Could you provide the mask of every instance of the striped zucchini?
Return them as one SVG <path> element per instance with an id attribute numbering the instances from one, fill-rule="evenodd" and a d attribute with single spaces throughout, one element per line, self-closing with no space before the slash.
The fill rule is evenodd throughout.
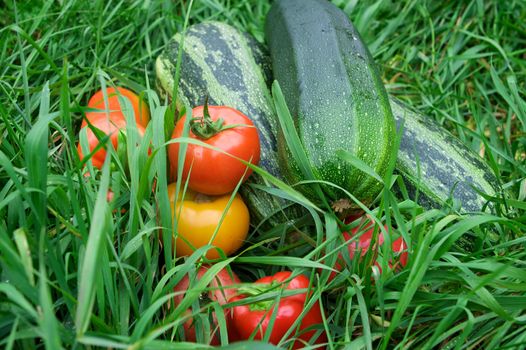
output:
<path id="1" fill-rule="evenodd" d="M 328 181 L 341 187 L 351 193 L 367 206 L 379 195 L 383 185 L 370 175 L 340 158 L 337 151 L 344 150 L 358 158 L 381 177 L 385 176 L 391 157 L 395 131 L 395 125 L 385 89 L 370 53 L 345 13 L 326 0 L 276 0 L 267 16 L 265 31 L 269 45 L 274 75 L 280 84 L 302 145 L 316 180 Z M 278 148 L 281 168 L 289 182 L 296 183 L 306 179 L 287 146 L 284 133 L 278 132 Z M 348 196 L 332 187 L 322 186 L 329 200 L 337 201 Z M 300 186 L 306 195 L 311 196 L 310 186 Z"/>
<path id="2" fill-rule="evenodd" d="M 259 132 L 261 148 L 261 158 L 259 166 L 278 178 L 281 174 L 277 160 L 275 130 L 276 130 L 273 104 L 267 84 L 271 79 L 271 73 L 269 59 L 255 39 L 226 24 L 218 22 L 205 22 L 189 26 L 184 39 L 179 88 L 176 103 L 179 109 L 186 105 L 193 107 L 203 104 L 207 95 L 211 105 L 226 105 L 239 110 L 251 118 Z M 264 179 L 257 174 L 253 174 L 245 185 L 241 186 L 241 194 L 251 212 L 252 221 L 257 223 L 264 219 L 271 224 L 277 224 L 286 220 L 288 215 L 297 216 L 296 209 L 279 211 L 286 203 L 278 198 L 270 195 L 250 184 L 267 185 Z M 171 96 L 174 86 L 174 79 L 181 34 L 176 34 L 170 41 L 156 62 L 157 84 L 161 94 Z"/>
<path id="3" fill-rule="evenodd" d="M 498 182 L 489 165 L 479 156 L 446 130 L 430 118 L 426 118 L 415 112 L 399 101 L 391 97 L 390 99 L 392 111 L 398 126 L 404 121 L 404 128 L 400 148 L 398 153 L 396 170 L 402 177 L 410 195 L 413 199 L 418 187 L 419 192 L 418 203 L 427 208 L 443 206 L 450 197 L 460 202 L 462 211 L 467 212 L 481 211 L 487 201 L 475 189 L 492 196 L 496 196 L 498 192 Z"/>

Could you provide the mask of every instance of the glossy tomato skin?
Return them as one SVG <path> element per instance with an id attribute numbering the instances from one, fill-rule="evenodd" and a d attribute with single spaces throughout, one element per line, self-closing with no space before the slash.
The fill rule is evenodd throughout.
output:
<path id="1" fill-rule="evenodd" d="M 137 125 L 139 125 L 145 128 L 150 120 L 150 114 L 149 109 L 145 101 L 136 94 L 130 90 L 122 87 L 113 88 L 112 86 L 106 89 L 108 108 L 110 115 L 119 112 L 124 118 L 118 96 L 119 94 L 124 97 L 128 98 L 132 105 Z M 104 99 L 103 90 L 98 90 L 90 99 L 88 103 L 88 107 L 102 110 L 106 110 Z M 106 113 L 101 111 L 102 112 L 93 112 L 106 115 Z"/>
<path id="2" fill-rule="evenodd" d="M 373 248 L 370 247 L 374 231 L 374 224 L 370 221 L 366 221 L 365 225 L 360 225 L 352 229 L 351 232 L 343 232 L 342 235 L 343 239 L 347 242 L 360 233 L 360 236 L 357 241 L 356 239 L 347 245 L 349 259 L 352 260 L 357 252 L 360 252 L 360 259 L 367 254 L 370 249 L 374 249 L 377 250 L 379 246 L 383 245 L 384 241 L 383 233 L 379 231 Z M 394 254 L 399 254 L 397 260 L 401 267 L 406 267 L 408 259 L 407 245 L 401 236 L 391 243 L 392 250 Z M 340 255 L 334 267 L 336 270 L 341 271 L 345 263 L 342 256 Z M 329 282 L 336 277 L 336 272 L 332 272 L 329 278 Z M 374 266 L 377 266 L 381 272 L 380 264 L 376 261 Z M 392 266 L 392 262 L 390 261 L 388 266 Z M 384 229 L 387 231 L 387 226 L 384 225 Z M 345 222 L 351 222 L 351 220 Z"/>
<path id="3" fill-rule="evenodd" d="M 237 334 L 240 340 L 248 340 L 254 332 L 254 340 L 261 340 L 267 331 L 273 312 L 273 305 L 250 305 L 244 305 L 234 306 L 228 314 L 231 319 L 229 324 Z M 307 294 L 304 292 L 281 298 L 269 339 L 269 342 L 276 345 L 282 341 L 285 335 L 304 310 Z M 309 343 L 315 334 L 316 330 L 303 331 L 309 327 L 323 323 L 320 305 L 317 301 L 303 318 L 299 327 L 299 335 L 293 345 L 293 349 L 299 349 L 304 347 L 304 342 Z M 271 276 L 264 277 L 253 283 L 256 285 L 269 285 L 277 282 L 286 284 L 282 287 L 288 290 L 305 289 L 309 288 L 309 279 L 303 275 L 299 275 L 291 279 L 292 273 L 288 271 L 284 271 Z M 315 341 L 316 345 L 327 341 L 326 334 L 322 333 Z M 236 302 L 244 299 L 247 295 L 239 295 L 232 298 L 229 302 Z M 284 282 L 290 279 L 289 283 Z"/>
<path id="4" fill-rule="evenodd" d="M 187 179 L 191 167 L 189 187 L 198 192 L 211 195 L 219 195 L 232 192 L 241 179 L 245 181 L 253 171 L 237 159 L 223 153 L 197 145 L 188 144 L 183 170 L 183 179 Z M 260 146 L 258 133 L 252 121 L 242 113 L 230 107 L 218 106 L 208 106 L 209 114 L 213 121 L 223 118 L 225 125 L 241 124 L 251 126 L 249 127 L 240 126 L 222 131 L 207 139 L 200 139 L 190 130 L 189 137 L 202 141 L 223 151 L 253 164 L 258 165 L 260 158 Z M 168 151 L 172 177 L 177 173 L 178 157 L 180 143 L 169 144 Z M 184 115 L 177 123 L 172 135 L 172 140 L 182 136 L 186 118 Z M 192 109 L 192 118 L 203 117 L 203 105 Z"/>
<path id="5" fill-rule="evenodd" d="M 126 122 L 123 117 L 116 114 L 109 118 L 104 113 L 90 113 L 92 112 L 86 114 L 86 118 L 89 118 L 91 124 L 105 134 L 110 136 L 110 140 L 114 148 L 117 149 L 118 143 L 119 133 L 125 133 L 126 127 Z M 91 152 L 100 143 L 95 134 L 87 125 L 86 121 L 83 121 L 81 128 L 86 128 L 88 144 Z M 107 154 L 105 149 L 101 148 L 91 158 L 94 166 L 101 169 Z M 77 150 L 81 161 L 84 157 L 80 143 L 77 146 Z M 144 135 L 145 129 L 141 126 L 137 124 L 137 129 L 140 135 Z"/>
<path id="6" fill-rule="evenodd" d="M 230 272 L 226 269 L 221 269 L 207 287 L 211 290 L 200 298 L 208 298 L 211 301 L 217 301 L 221 306 L 227 303 L 229 299 L 235 296 L 237 292 L 236 284 L 238 286 L 241 282 L 237 275 L 233 272 Z M 182 301 L 188 288 L 190 281 L 189 276 L 185 275 L 181 281 L 174 287 L 174 291 L 179 293 L 174 296 L 174 306 L 177 307 Z M 193 320 L 191 317 L 183 324 L 185 340 L 191 342 L 196 342 L 197 338 Z M 217 316 L 212 312 L 212 333 L 210 336 L 210 345 L 220 345 L 219 329 L 217 325 Z M 197 280 L 200 280 L 202 277 L 211 266 L 209 265 L 202 265 L 197 272 Z M 232 333 L 232 328 L 227 324 L 230 342 L 238 337 L 235 333 Z M 190 307 L 185 313 L 189 316 L 192 315 L 192 311 Z M 227 321 L 229 317 L 225 317 Z"/>
<path id="7" fill-rule="evenodd" d="M 172 183 L 167 187 L 173 214 L 178 215 L 177 226 L 177 235 L 175 242 L 177 256 L 187 256 L 192 254 L 194 250 L 208 244 L 218 225 L 230 199 L 231 194 L 220 196 L 207 196 L 188 189 L 182 199 L 183 193 L 178 196 L 177 207 L 174 203 L 175 199 L 176 184 Z M 248 209 L 240 196 L 236 195 L 231 204 L 212 243 L 213 246 L 220 248 L 229 256 L 241 247 L 247 235 L 249 228 L 249 214 Z M 219 254 L 216 249 L 210 249 L 205 256 L 210 259 L 220 258 Z M 192 246 L 188 245 L 185 241 L 189 242 Z"/>

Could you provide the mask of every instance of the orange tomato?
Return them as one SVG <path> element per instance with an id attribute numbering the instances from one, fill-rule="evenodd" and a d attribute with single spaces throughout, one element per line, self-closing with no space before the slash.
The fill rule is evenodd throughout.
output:
<path id="1" fill-rule="evenodd" d="M 249 228 L 249 212 L 247 207 L 240 196 L 236 195 L 224 217 L 213 241 L 211 240 L 215 231 L 219 224 L 231 195 L 211 196 L 198 193 L 188 189 L 182 198 L 182 193 L 178 196 L 177 207 L 175 202 L 176 183 L 168 185 L 168 190 L 172 211 L 177 216 L 177 234 L 175 240 L 176 256 L 189 256 L 197 249 L 210 243 L 214 246 L 223 250 L 226 255 L 231 255 L 241 247 L 247 235 Z M 219 253 L 214 248 L 207 252 L 206 257 L 210 259 L 220 258 Z"/>
<path id="2" fill-rule="evenodd" d="M 126 122 L 123 116 L 113 115 L 115 116 L 109 118 L 103 113 L 90 113 L 86 113 L 86 117 L 94 127 L 98 129 L 107 135 L 110 135 L 111 143 L 116 150 L 118 146 L 119 133 L 125 133 L 126 127 Z M 99 143 L 99 141 L 93 131 L 88 127 L 86 122 L 84 120 L 82 128 L 86 128 L 88 144 L 90 152 L 94 150 Z M 100 169 L 102 166 L 106 157 L 106 148 L 100 148 L 91 158 L 94 166 Z M 80 143 L 79 142 L 77 149 L 81 161 L 84 157 Z M 141 136 L 145 134 L 145 130 L 142 126 L 137 125 L 138 132 Z"/>
<path id="3" fill-rule="evenodd" d="M 119 94 L 129 99 L 133 107 L 136 123 L 146 128 L 148 123 L 150 120 L 150 113 L 146 102 L 133 92 L 123 87 L 117 87 L 117 91 L 111 87 L 106 89 L 106 92 L 108 100 L 108 109 L 112 117 L 116 111 L 122 113 L 122 109 L 118 97 Z M 101 89 L 91 97 L 88 103 L 88 107 L 102 110 L 106 110 L 104 100 L 103 91 Z M 106 115 L 104 112 L 96 112 L 102 114 Z"/>

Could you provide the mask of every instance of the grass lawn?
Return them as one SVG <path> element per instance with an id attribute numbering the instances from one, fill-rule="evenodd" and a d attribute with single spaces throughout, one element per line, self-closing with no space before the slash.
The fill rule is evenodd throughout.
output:
<path id="1" fill-rule="evenodd" d="M 162 121 L 149 128 L 144 139 L 154 140 L 155 161 L 148 162 L 147 143 L 128 152 L 129 172 L 119 163 L 87 178 L 77 153 L 78 133 L 89 97 L 102 87 L 113 84 L 147 92 L 152 120 L 163 121 L 172 106 L 156 93 L 154 62 L 170 38 L 186 26 L 208 19 L 224 21 L 264 42 L 263 27 L 270 0 L 85 1 L 5 1 L 0 12 L 0 349 L 177 349 L 200 348 L 184 341 L 183 323 L 188 319 L 187 306 L 198 316 L 198 339 L 206 349 L 212 326 L 207 313 L 222 310 L 217 301 L 198 298 L 206 288 L 206 280 L 191 285 L 181 306 L 173 308 L 174 286 L 187 274 L 194 275 L 202 250 L 188 259 L 176 258 L 159 244 L 160 226 L 171 227 L 168 211 L 166 149 L 163 145 Z M 322 211 L 276 227 L 251 227 L 245 246 L 233 257 L 218 260 L 214 268 L 229 267 L 246 283 L 286 269 L 307 275 L 312 281 L 312 298 L 322 303 L 324 329 L 328 332 L 328 349 L 526 349 L 526 41 L 526 1 L 520 0 L 499 1 L 332 0 L 350 16 L 378 64 L 387 91 L 449 129 L 470 148 L 488 161 L 509 199 L 497 212 L 461 214 L 450 208 L 424 210 L 408 200 L 390 203 L 392 210 L 376 213 L 395 226 L 409 243 L 409 264 L 402 271 L 373 274 L 371 253 L 362 263 L 353 264 L 328 284 L 329 267 L 323 264 L 327 255 L 336 256 L 337 244 L 323 243 L 326 231 L 338 229 L 334 217 Z M 267 343 L 227 344 L 225 316 L 217 312 L 222 344 L 227 349 L 272 349 Z M 105 193 L 111 187 L 115 199 L 108 204 Z M 292 345 L 284 339 L 280 347 Z M 211 280 L 216 269 L 205 276 Z"/>

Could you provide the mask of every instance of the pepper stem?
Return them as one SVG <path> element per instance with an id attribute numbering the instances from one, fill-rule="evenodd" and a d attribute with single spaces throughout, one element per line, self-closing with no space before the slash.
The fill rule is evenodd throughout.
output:
<path id="1" fill-rule="evenodd" d="M 268 284 L 255 285 L 242 287 L 238 289 L 239 293 L 244 295 L 253 296 L 257 296 L 262 294 L 274 288 L 278 283 L 274 282 Z M 271 300 L 264 300 L 258 301 L 249 305 L 249 309 L 252 311 L 266 311 L 270 309 L 275 303 L 273 299 Z"/>

